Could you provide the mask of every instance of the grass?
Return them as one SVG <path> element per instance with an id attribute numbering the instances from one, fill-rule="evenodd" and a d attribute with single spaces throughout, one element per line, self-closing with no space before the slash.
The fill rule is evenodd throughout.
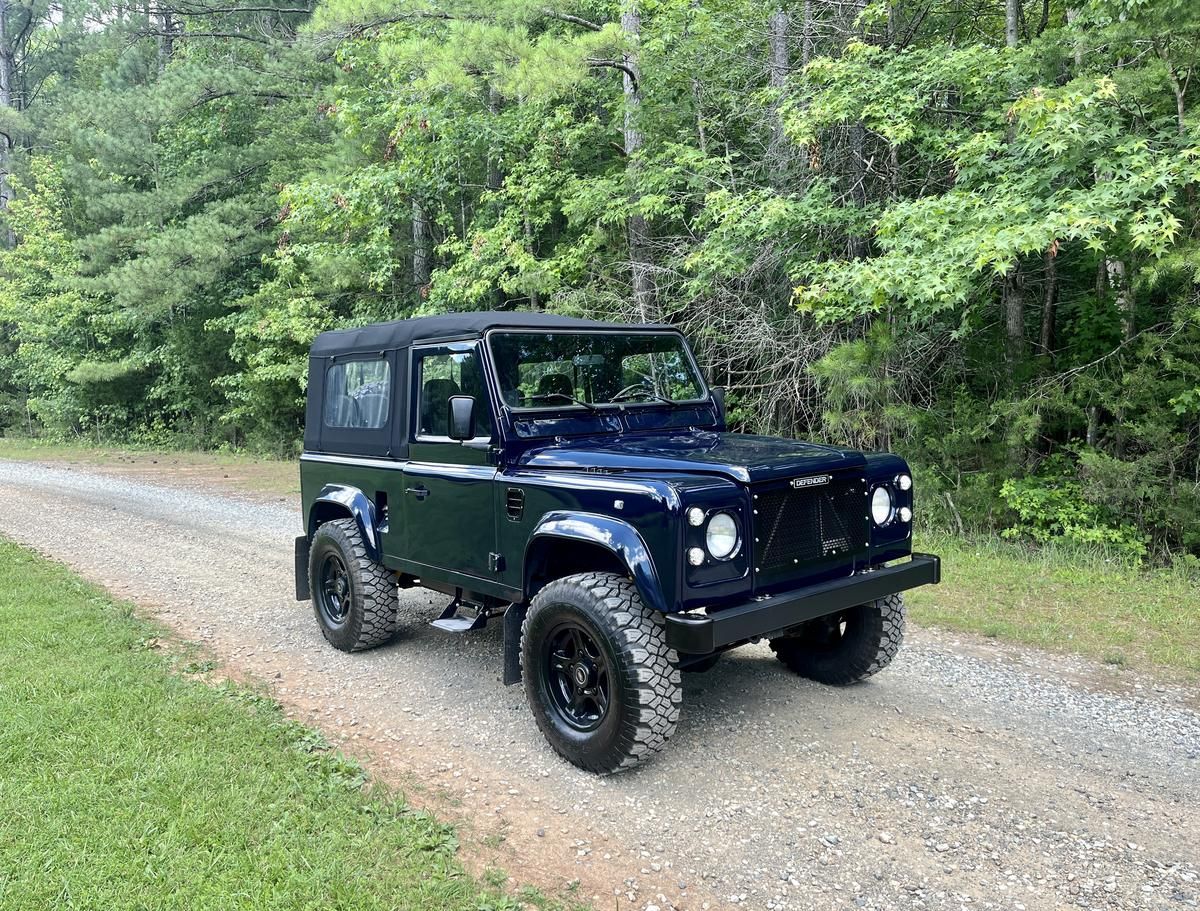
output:
<path id="1" fill-rule="evenodd" d="M 1193 680 L 1200 676 L 1200 583 L 1183 570 L 1141 568 L 1091 552 L 1050 548 L 1034 549 L 997 539 L 967 541 L 952 537 L 926 537 L 918 547 L 943 556 L 943 584 L 916 590 L 907 596 L 912 618 L 919 624 L 959 630 L 1050 649 L 1084 654 L 1116 667 L 1164 667 Z"/>
<path id="2" fill-rule="evenodd" d="M 9 909 L 339 909 L 437 909 L 473 911 L 520 908 L 519 903 L 469 876 L 457 862 L 454 832 L 370 781 L 358 765 L 330 748 L 320 733 L 287 720 L 275 703 L 244 689 L 208 683 L 184 672 L 197 655 L 161 647 L 161 632 L 64 569 L 0 539 L 0 853 L 0 908 Z"/>

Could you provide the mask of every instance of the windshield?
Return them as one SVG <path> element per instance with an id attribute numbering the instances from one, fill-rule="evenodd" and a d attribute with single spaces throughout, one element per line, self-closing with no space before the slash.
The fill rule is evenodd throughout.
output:
<path id="1" fill-rule="evenodd" d="M 490 335 L 491 349 L 504 402 L 514 408 L 592 407 L 619 404 L 698 401 L 704 397 L 704 388 L 686 345 L 680 336 L 666 333 L 633 333 L 565 332 L 545 333 L 497 332 Z"/>

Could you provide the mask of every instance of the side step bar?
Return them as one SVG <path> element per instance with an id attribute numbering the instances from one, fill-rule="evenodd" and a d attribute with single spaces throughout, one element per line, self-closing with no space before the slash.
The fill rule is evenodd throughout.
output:
<path id="1" fill-rule="evenodd" d="M 432 626 L 443 631 L 451 633 L 462 633 L 474 631 L 483 628 L 486 624 L 488 617 L 487 608 L 480 607 L 474 617 L 458 615 L 458 609 L 463 606 L 460 589 L 452 600 L 443 611 L 439 618 L 431 622 Z"/>

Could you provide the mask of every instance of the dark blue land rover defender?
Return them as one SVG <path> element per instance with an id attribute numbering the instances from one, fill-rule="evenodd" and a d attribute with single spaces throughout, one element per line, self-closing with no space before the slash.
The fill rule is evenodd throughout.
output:
<path id="1" fill-rule="evenodd" d="M 724 651 L 764 638 L 789 670 L 828 684 L 849 684 L 884 669 L 896 654 L 904 632 L 903 590 L 939 581 L 939 558 L 911 553 L 912 481 L 907 464 L 897 456 L 727 432 L 722 389 L 708 389 L 684 338 L 670 327 L 615 325 L 534 313 L 504 312 L 436 316 L 323 333 L 312 346 L 301 479 L 306 533 L 296 540 L 297 597 L 313 600 L 316 618 L 328 642 L 347 652 L 381 645 L 397 630 L 398 588 L 425 587 L 452 599 L 433 626 L 462 634 L 502 619 L 504 683 L 522 682 L 538 725 L 556 751 L 583 769 L 608 773 L 631 766 L 662 748 L 676 727 L 681 703 L 681 671 L 708 669 Z"/>

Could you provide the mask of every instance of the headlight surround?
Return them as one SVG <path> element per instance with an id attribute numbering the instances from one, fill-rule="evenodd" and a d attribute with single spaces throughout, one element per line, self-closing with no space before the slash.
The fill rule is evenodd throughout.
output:
<path id="1" fill-rule="evenodd" d="M 735 555 L 740 544 L 740 536 L 737 522 L 733 515 L 727 512 L 717 512 L 709 519 L 705 534 L 705 544 L 710 555 L 716 560 L 727 560 Z"/>
<path id="2" fill-rule="evenodd" d="M 890 490 L 885 484 L 877 487 L 872 495 L 870 508 L 872 520 L 876 526 L 883 526 L 892 520 L 894 509 L 894 499 Z"/>

